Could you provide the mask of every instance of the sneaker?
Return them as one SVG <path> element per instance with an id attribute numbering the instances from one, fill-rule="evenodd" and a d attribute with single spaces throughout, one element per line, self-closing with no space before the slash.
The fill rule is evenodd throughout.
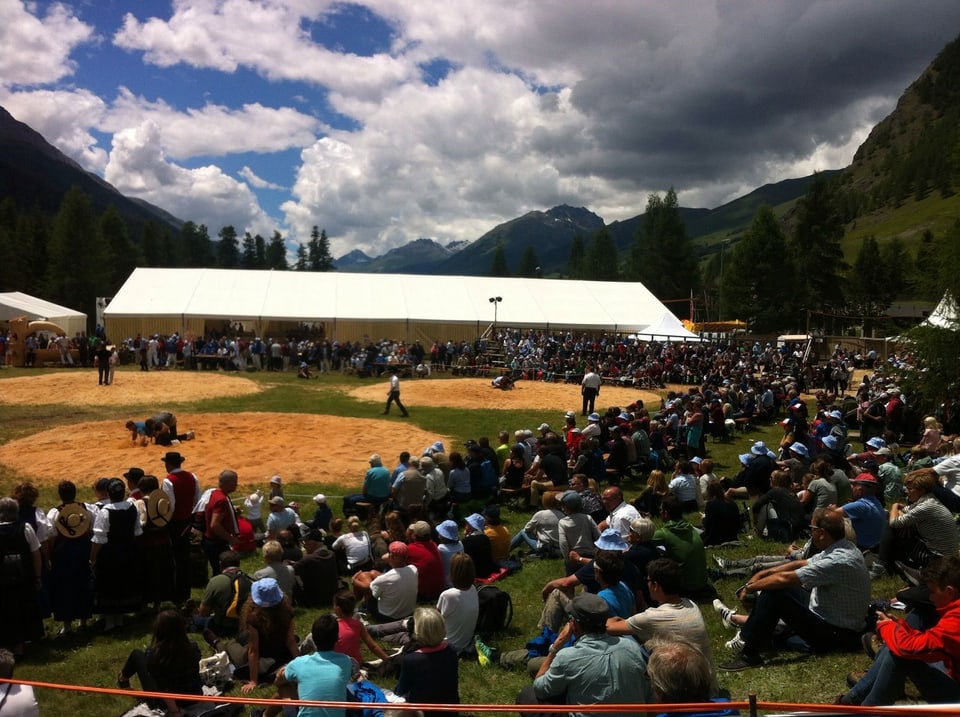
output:
<path id="1" fill-rule="evenodd" d="M 715 555 L 714 559 L 717 565 L 721 570 L 725 570 L 727 567 L 727 561 L 723 557 Z"/>
<path id="2" fill-rule="evenodd" d="M 742 671 L 750 668 L 759 666 L 763 664 L 763 660 L 759 655 L 755 656 L 750 656 L 741 651 L 738 655 L 725 664 L 719 665 L 717 669 L 730 672 L 737 671 Z"/>
<path id="3" fill-rule="evenodd" d="M 738 630 L 735 636 L 730 640 L 724 643 L 726 648 L 734 652 L 740 651 L 744 648 L 745 644 L 741 637 L 741 632 L 742 631 Z"/>
<path id="4" fill-rule="evenodd" d="M 884 564 L 877 559 L 870 568 L 869 573 L 871 580 L 881 579 L 886 576 L 887 572 Z"/>
<path id="5" fill-rule="evenodd" d="M 871 660 L 875 659 L 877 653 L 883 645 L 883 643 L 879 636 L 874 633 L 866 633 L 861 637 L 861 642 L 865 652 Z"/>
<path id="6" fill-rule="evenodd" d="M 492 651 L 490 647 L 483 643 L 479 636 L 475 636 L 474 640 L 474 644 L 478 659 L 479 664 L 483 667 L 486 667 L 492 664 L 491 655 L 492 657 Z"/>
<path id="7" fill-rule="evenodd" d="M 713 607 L 722 620 L 723 625 L 729 629 L 737 629 L 733 622 L 731 620 L 732 615 L 736 614 L 737 611 L 728 607 L 719 599 L 713 599 Z"/>

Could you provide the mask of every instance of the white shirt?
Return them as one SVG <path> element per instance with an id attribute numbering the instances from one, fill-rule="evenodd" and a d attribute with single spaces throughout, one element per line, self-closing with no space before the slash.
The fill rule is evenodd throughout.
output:
<path id="1" fill-rule="evenodd" d="M 607 518 L 607 523 L 608 527 L 617 529 L 625 540 L 629 539 L 630 525 L 634 519 L 639 518 L 639 513 L 634 506 L 624 501 L 611 511 Z"/>
<path id="2" fill-rule="evenodd" d="M 413 565 L 407 565 L 399 568 L 394 568 L 374 579 L 370 584 L 371 594 L 378 602 L 377 607 L 380 613 L 390 618 L 401 619 L 411 616 L 416 608 L 418 589 L 417 567 Z"/>
<path id="3" fill-rule="evenodd" d="M 127 509 L 134 505 L 127 499 L 113 503 L 107 503 L 101 510 L 97 512 L 94 523 L 94 531 L 92 542 L 96 544 L 107 544 L 110 527 L 110 517 L 113 512 Z M 134 536 L 140 536 L 143 532 L 139 518 L 134 523 Z"/>
<path id="4" fill-rule="evenodd" d="M 463 591 L 452 587 L 444 591 L 438 599 L 437 608 L 444 618 L 446 629 L 446 641 L 459 653 L 467 651 L 473 644 L 473 636 L 476 629 L 479 609 L 478 593 L 475 587 L 471 585 L 468 589 Z"/>
<path id="5" fill-rule="evenodd" d="M 581 382 L 581 386 L 585 388 L 599 389 L 601 385 L 601 377 L 595 372 L 592 371 L 585 374 Z"/>
<path id="6" fill-rule="evenodd" d="M 17 684 L 0 685 L 0 699 L 3 703 L 2 712 L 3 717 L 39 717 L 39 709 L 31 686 Z"/>

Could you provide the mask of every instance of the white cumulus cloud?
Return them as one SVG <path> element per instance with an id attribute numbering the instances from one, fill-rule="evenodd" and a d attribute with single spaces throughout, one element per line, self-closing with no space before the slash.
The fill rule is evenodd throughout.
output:
<path id="1" fill-rule="evenodd" d="M 245 229 L 268 236 L 276 224 L 262 210 L 255 195 L 245 183 L 234 180 L 213 164 L 191 170 L 168 161 L 161 146 L 160 131 L 156 124 L 148 119 L 137 128 L 125 129 L 115 134 L 109 160 L 105 170 L 105 178 L 123 193 L 140 198 L 164 208 L 179 218 L 206 224 L 213 235 L 223 226 L 231 224 L 240 232 Z"/>
<path id="2" fill-rule="evenodd" d="M 20 0 L 1 0 L 0 5 L 0 82 L 5 86 L 29 86 L 54 82 L 72 74 L 77 64 L 69 58 L 75 46 L 91 41 L 94 36 L 94 28 L 75 17 L 66 5 L 59 3 L 52 4 L 44 17 L 38 17 L 30 6 Z"/>

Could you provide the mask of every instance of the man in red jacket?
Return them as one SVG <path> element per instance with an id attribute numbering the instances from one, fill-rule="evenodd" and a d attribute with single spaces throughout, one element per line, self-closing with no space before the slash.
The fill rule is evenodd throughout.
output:
<path id="1" fill-rule="evenodd" d="M 418 581 L 418 595 L 421 600 L 435 600 L 445 588 L 445 580 L 442 562 L 436 543 L 432 540 L 430 525 L 425 521 L 417 521 L 408 527 L 408 538 L 411 542 L 407 546 L 409 563 L 417 567 Z"/>
<path id="2" fill-rule="evenodd" d="M 893 704 L 902 695 L 905 679 L 909 678 L 914 683 L 923 699 L 932 704 L 954 703 L 960 700 L 960 590 L 960 557 L 954 555 L 933 561 L 923 570 L 922 577 L 929 591 L 929 597 L 939 615 L 939 621 L 928 630 L 917 629 L 901 619 L 893 619 L 883 613 L 879 613 L 876 630 L 884 643 L 870 669 L 849 692 L 838 697 L 838 704 L 872 706 Z M 943 663 L 945 671 L 936 667 L 933 663 Z"/>

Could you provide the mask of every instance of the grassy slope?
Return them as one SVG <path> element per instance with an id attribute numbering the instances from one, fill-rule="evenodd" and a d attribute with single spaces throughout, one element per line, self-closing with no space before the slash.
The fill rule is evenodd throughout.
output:
<path id="1" fill-rule="evenodd" d="M 49 639 L 36 644 L 17 670 L 24 679 L 111 687 L 128 651 L 149 641 L 150 622 L 141 618 L 111 637 L 83 635 L 69 638 Z M 720 675 L 720 682 L 737 700 L 756 693 L 760 699 L 793 702 L 827 702 L 844 688 L 844 675 L 853 669 L 866 669 L 867 659 L 863 654 L 810 658 L 788 652 L 761 669 Z M 357 380 L 323 376 L 320 380 L 330 389 L 321 402 L 294 389 L 293 375 L 260 374 L 255 379 L 276 386 L 258 397 L 252 406 L 249 398 L 215 400 L 189 405 L 190 410 L 229 411 L 249 410 L 353 415 L 370 413 L 370 406 L 348 398 L 335 389 L 344 382 L 352 384 Z M 545 582 L 558 575 L 558 564 L 554 561 L 527 564 L 522 571 L 499 584 L 512 595 L 516 614 L 512 626 L 493 643 L 502 650 L 517 649 L 537 633 L 536 625 L 541 605 L 539 590 Z M 543 419 L 543 412 L 472 411 L 419 407 L 412 420 L 420 426 L 467 438 L 536 423 Z M 104 410 L 94 409 L 68 412 L 59 407 L 0 406 L 0 443 L 56 425 L 69 425 L 81 421 L 123 417 L 131 413 L 130 407 Z M 519 689 L 529 681 L 525 672 L 507 672 L 497 668 L 481 668 L 475 663 L 461 663 L 461 698 L 466 703 L 512 703 Z M 87 695 L 42 689 L 38 691 L 42 714 L 100 717 L 105 714 L 120 714 L 132 704 L 131 698 Z M 710 444 L 709 448 L 718 465 L 718 475 L 734 473 L 737 455 L 759 437 L 776 444 L 779 431 L 770 427 L 728 444 Z M 713 641 L 717 663 L 729 657 L 722 643 L 733 636 L 722 627 L 714 611 L 705 605 L 704 613 Z M 784 546 L 753 539 L 741 547 L 708 552 L 737 558 L 760 553 L 782 553 Z M 288 485 L 288 492 L 308 495 L 318 491 L 335 493 L 331 484 L 313 483 Z M 297 609 L 298 632 L 303 636 L 320 611 Z M 723 599 L 732 606 L 739 580 L 729 579 L 717 584 Z M 19 477 L 0 465 L 0 490 L 6 495 Z M 522 527 L 528 515 L 505 511 L 505 518 L 512 532 Z M 890 597 L 897 586 L 892 579 L 876 584 L 875 596 Z M 12 370 L 0 374 L 0 392 L 3 378 L 23 374 Z M 49 505 L 55 496 L 41 494 L 40 505 Z M 637 486 L 625 486 L 628 499 L 637 493 Z M 270 697 L 270 689 L 257 690 L 255 696 Z M 256 570 L 258 561 L 250 559 L 245 567 Z M 48 621 L 47 634 L 55 634 L 55 626 Z"/>

